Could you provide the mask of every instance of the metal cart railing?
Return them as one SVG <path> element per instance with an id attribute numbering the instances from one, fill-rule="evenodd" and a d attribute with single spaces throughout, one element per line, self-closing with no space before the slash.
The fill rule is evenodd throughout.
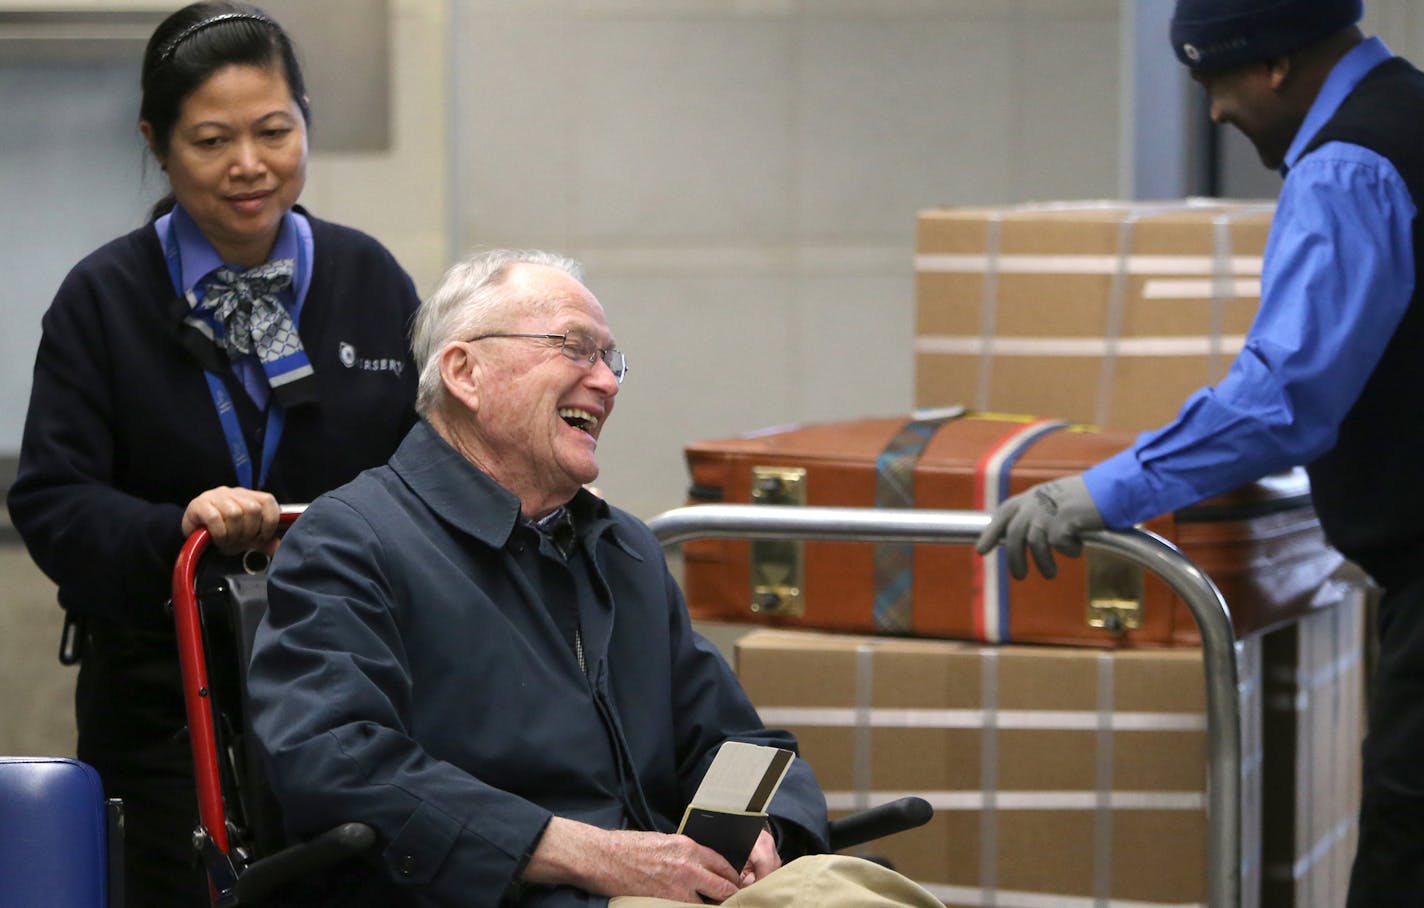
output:
<path id="1" fill-rule="evenodd" d="M 1240 908 L 1242 896 L 1242 734 L 1234 628 L 1226 602 L 1210 578 L 1167 541 L 1149 531 L 1098 531 L 1085 536 L 1086 547 L 1129 559 L 1155 573 L 1187 604 L 1198 626 L 1202 642 L 1208 731 L 1208 895 L 1211 908 Z M 988 515 L 973 511 L 823 507 L 780 507 L 714 504 L 684 507 L 665 512 L 648 522 L 664 547 L 699 538 L 926 543 L 972 543 L 987 524 Z"/>

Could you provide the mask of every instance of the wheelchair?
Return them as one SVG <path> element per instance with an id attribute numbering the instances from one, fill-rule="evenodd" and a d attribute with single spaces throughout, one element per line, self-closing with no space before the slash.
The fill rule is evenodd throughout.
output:
<path id="1" fill-rule="evenodd" d="M 266 783 L 260 754 L 249 728 L 244 678 L 258 624 L 266 609 L 266 557 L 252 552 L 242 558 L 240 571 L 217 574 L 200 569 L 209 541 L 207 531 L 200 528 L 188 538 L 174 567 L 172 599 L 198 797 L 199 821 L 193 842 L 210 881 L 213 908 L 265 905 L 316 872 L 357 857 L 376 843 L 374 829 L 360 822 L 347 822 L 305 842 L 287 843 L 280 808 Z M 906 797 L 831 821 L 830 851 L 837 852 L 928 823 L 934 810 L 924 798 Z M 297 519 L 302 507 L 283 507 L 281 519 L 284 528 Z"/>

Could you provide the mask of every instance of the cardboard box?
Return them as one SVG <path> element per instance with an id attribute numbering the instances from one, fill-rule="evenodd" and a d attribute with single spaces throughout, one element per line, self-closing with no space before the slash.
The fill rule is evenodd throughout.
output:
<path id="1" fill-rule="evenodd" d="M 1130 903 L 1136 907 L 1202 905 L 1207 899 L 1206 726 L 1202 656 L 1198 649 L 1101 651 L 1067 647 L 985 646 L 968 643 L 825 634 L 802 631 L 756 631 L 741 638 L 736 647 L 737 672 L 767 725 L 792 729 L 825 789 L 834 815 L 911 794 L 925 796 L 937 810 L 930 825 L 867 846 L 952 906 L 1020 906 Z M 1259 890 L 1261 777 L 1260 637 L 1238 644 L 1243 712 L 1243 882 L 1250 906 Z"/>
<path id="2" fill-rule="evenodd" d="M 1213 200 L 1174 200 L 1161 202 L 1087 202 L 995 208 L 947 208 L 922 211 L 918 218 L 916 268 L 915 400 L 918 408 L 962 403 L 975 409 L 1038 414 L 1106 427 L 1137 430 L 1153 428 L 1170 420 L 1190 393 L 1221 378 L 1240 349 L 1259 302 L 1261 261 L 1274 203 Z"/>
<path id="3" fill-rule="evenodd" d="M 1313 612 L 1303 620 L 1264 637 L 1264 680 L 1263 905 L 1293 908 L 1345 904 L 1357 836 L 1361 767 L 1360 745 L 1366 715 L 1364 640 L 1367 590 L 1360 582 L 1338 581 L 1322 593 L 1339 604 Z"/>

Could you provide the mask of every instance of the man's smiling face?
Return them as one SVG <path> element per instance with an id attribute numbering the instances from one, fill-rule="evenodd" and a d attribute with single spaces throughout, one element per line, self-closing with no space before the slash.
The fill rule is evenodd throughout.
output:
<path id="1" fill-rule="evenodd" d="M 611 369 L 598 357 L 593 363 L 565 355 L 557 338 L 490 337 L 478 343 L 479 405 L 474 417 L 474 433 L 480 448 L 480 465 L 504 487 L 524 497 L 530 491 L 538 498 L 561 504 L 598 476 L 597 441 L 610 415 L 619 386 Z M 503 290 L 511 297 L 511 310 L 520 312 L 499 333 L 563 335 L 585 339 L 597 350 L 614 345 L 602 306 L 585 286 L 559 269 L 526 263 L 512 266 Z"/>

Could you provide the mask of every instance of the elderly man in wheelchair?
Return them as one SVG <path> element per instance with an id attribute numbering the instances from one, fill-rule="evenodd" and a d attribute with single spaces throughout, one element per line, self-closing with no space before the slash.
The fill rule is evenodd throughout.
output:
<path id="1" fill-rule="evenodd" d="M 270 568 L 268 612 L 257 632 L 248 681 L 253 725 L 290 833 L 299 839 L 351 820 L 374 828 L 376 843 L 358 860 L 327 872 L 310 887 L 312 902 L 340 905 L 580 906 L 609 904 L 619 908 L 710 902 L 736 906 L 941 905 L 932 895 L 891 869 L 829 851 L 825 800 L 808 765 L 793 760 L 742 867 L 675 829 L 713 757 L 728 740 L 795 749 L 790 734 L 765 728 L 723 658 L 692 629 L 680 594 L 649 528 L 585 488 L 597 476 L 596 447 L 629 367 L 576 263 L 549 253 L 492 251 L 454 265 L 417 317 L 413 333 L 421 419 L 388 464 L 315 501 L 289 531 Z"/>

